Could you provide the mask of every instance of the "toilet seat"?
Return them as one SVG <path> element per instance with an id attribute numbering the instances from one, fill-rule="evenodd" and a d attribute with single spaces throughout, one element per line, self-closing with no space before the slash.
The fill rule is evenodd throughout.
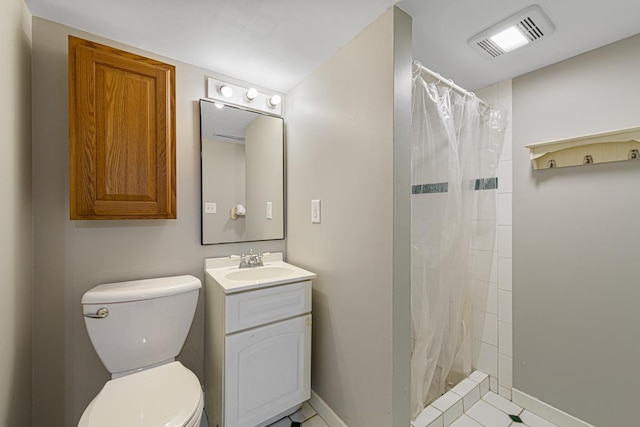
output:
<path id="1" fill-rule="evenodd" d="M 86 408 L 77 427 L 111 427 L 115 426 L 128 427 L 197 427 L 200 421 L 203 405 L 202 390 L 197 377 L 179 362 L 171 363 L 108 381 L 100 392 Z"/>

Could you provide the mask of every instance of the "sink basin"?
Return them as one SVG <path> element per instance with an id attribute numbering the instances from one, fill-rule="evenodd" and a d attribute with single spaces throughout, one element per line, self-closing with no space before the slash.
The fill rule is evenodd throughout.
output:
<path id="1" fill-rule="evenodd" d="M 264 266 L 239 269 L 239 257 L 226 257 L 212 258 L 205 260 L 206 281 L 208 285 L 214 284 L 220 287 L 225 294 L 231 294 L 251 290 L 311 280 L 317 277 L 316 274 L 283 261 L 282 252 L 263 254 Z"/>
<path id="2" fill-rule="evenodd" d="M 293 273 L 292 269 L 284 267 L 277 267 L 266 266 L 262 267 L 257 267 L 237 270 L 230 272 L 225 275 L 225 278 L 235 281 L 242 281 L 259 280 L 272 279 L 280 277 L 285 277 Z"/>

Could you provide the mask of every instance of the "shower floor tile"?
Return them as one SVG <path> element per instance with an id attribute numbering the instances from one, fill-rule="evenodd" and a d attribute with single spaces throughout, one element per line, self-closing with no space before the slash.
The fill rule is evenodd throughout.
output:
<path id="1" fill-rule="evenodd" d="M 328 427 L 325 421 L 317 414 L 315 410 L 308 402 L 304 402 L 298 411 L 266 427 Z"/>
<path id="2" fill-rule="evenodd" d="M 471 419 L 480 426 L 485 427 L 496 427 L 500 426 L 509 427 L 557 427 L 557 426 L 525 410 L 493 392 L 488 392 L 483 396 L 481 400 L 462 415 Z M 458 424 L 459 419 L 451 425 L 457 427 L 474 426 L 474 424 L 470 424 L 466 423 Z"/>
<path id="3" fill-rule="evenodd" d="M 537 416 L 492 391 L 483 392 L 480 400 L 456 414 L 450 413 L 447 418 L 445 412 L 450 412 L 454 407 L 461 406 L 459 401 L 470 397 L 478 391 L 477 387 L 470 387 L 470 383 L 453 389 L 442 396 L 433 404 L 427 407 L 410 425 L 417 427 L 447 426 L 454 427 L 557 427 L 557 426 Z M 468 377 L 479 385 L 482 390 L 490 378 L 480 371 L 476 371 Z M 439 406 L 444 413 L 438 411 Z"/>

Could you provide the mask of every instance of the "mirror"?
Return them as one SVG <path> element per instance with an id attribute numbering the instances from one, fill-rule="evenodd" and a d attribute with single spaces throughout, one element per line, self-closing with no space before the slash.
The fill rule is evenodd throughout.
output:
<path id="1" fill-rule="evenodd" d="M 201 131 L 201 155 L 202 223 L 201 244 L 213 244 L 280 239 L 284 239 L 284 160 L 283 119 L 265 114 L 221 103 L 201 100 L 200 105 Z"/>

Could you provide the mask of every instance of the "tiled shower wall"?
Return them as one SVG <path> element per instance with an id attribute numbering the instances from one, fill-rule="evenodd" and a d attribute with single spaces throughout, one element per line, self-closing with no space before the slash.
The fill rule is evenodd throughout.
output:
<path id="1" fill-rule="evenodd" d="M 498 167 L 498 189 L 485 191 L 495 191 L 497 221 L 496 243 L 493 251 L 491 273 L 488 281 L 477 281 L 473 307 L 473 367 L 490 375 L 490 389 L 506 398 L 511 399 L 513 361 L 512 346 L 512 122 L 512 81 L 508 80 L 476 92 L 477 96 L 498 109 L 508 111 L 508 125 Z"/>

